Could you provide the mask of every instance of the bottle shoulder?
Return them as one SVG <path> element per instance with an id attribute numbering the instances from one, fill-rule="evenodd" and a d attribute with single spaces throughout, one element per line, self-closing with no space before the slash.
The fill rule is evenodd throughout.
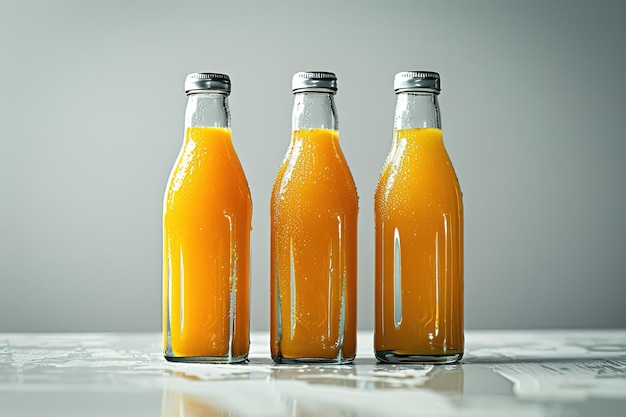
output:
<path id="1" fill-rule="evenodd" d="M 311 129 L 307 131 L 295 131 L 288 149 L 280 167 L 273 186 L 273 197 L 279 196 L 284 197 L 290 194 L 297 195 L 303 198 L 323 193 L 329 199 L 335 194 L 342 194 L 346 200 L 352 196 L 356 199 L 356 186 L 347 162 L 339 144 L 337 131 L 322 129 Z"/>
<path id="2" fill-rule="evenodd" d="M 430 128 L 395 130 L 392 145 L 384 164 L 381 173 L 383 174 L 390 170 L 401 171 L 404 177 L 420 171 L 422 175 L 428 174 L 428 171 L 447 170 L 453 169 L 452 163 L 443 142 L 443 138 L 440 129 Z"/>
<path id="3" fill-rule="evenodd" d="M 208 195 L 218 193 L 222 194 L 224 199 L 250 199 L 250 192 L 245 172 L 232 144 L 230 129 L 218 128 L 194 128 L 187 129 L 183 145 L 171 172 L 166 191 L 166 198 L 172 198 L 174 194 L 178 194 L 180 198 L 191 195 Z"/>
<path id="4" fill-rule="evenodd" d="M 395 132 L 392 147 L 380 173 L 375 196 L 376 204 L 391 200 L 405 204 L 420 204 L 424 202 L 454 200 L 460 195 L 460 187 L 451 161 L 444 146 L 440 129 L 409 129 Z"/>

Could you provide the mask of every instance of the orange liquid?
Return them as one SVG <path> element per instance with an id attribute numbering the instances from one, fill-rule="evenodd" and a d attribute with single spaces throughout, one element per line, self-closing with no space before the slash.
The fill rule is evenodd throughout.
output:
<path id="1" fill-rule="evenodd" d="M 296 130 L 273 187 L 271 206 L 271 352 L 272 358 L 333 360 L 354 357 L 356 350 L 357 227 L 358 199 L 355 185 L 339 144 L 337 131 L 324 129 Z"/>
<path id="2" fill-rule="evenodd" d="M 249 244 L 251 225 L 251 199 L 246 178 L 231 142 L 231 130 L 222 128 L 195 127 L 187 129 L 184 145 L 171 173 L 164 200 L 164 265 L 163 310 L 164 350 L 174 357 L 240 357 L 247 354 L 249 347 Z"/>
<path id="3" fill-rule="evenodd" d="M 396 130 L 392 149 L 382 171 L 375 196 L 376 250 L 375 303 L 375 351 L 392 351 L 399 355 L 435 356 L 461 354 L 464 348 L 463 317 L 463 211 L 461 190 L 443 143 L 441 130 L 432 128 Z"/>

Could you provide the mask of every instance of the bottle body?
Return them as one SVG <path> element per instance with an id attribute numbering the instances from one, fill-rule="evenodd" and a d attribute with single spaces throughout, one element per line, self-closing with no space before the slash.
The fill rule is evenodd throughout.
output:
<path id="1" fill-rule="evenodd" d="M 358 197 L 353 179 L 339 144 L 338 132 L 334 118 L 332 96 L 322 93 L 297 93 L 294 102 L 293 132 L 290 144 L 275 181 L 271 199 L 271 347 L 271 356 L 277 363 L 311 362 L 350 363 L 356 354 L 356 298 Z M 319 116 L 330 123 L 310 122 Z"/>
<path id="2" fill-rule="evenodd" d="M 227 97 L 219 94 L 193 94 L 188 101 L 184 143 L 170 176 L 164 198 L 163 231 L 163 312 L 164 355 L 169 360 L 209 362 L 237 362 L 247 359 L 249 347 L 249 258 L 252 203 L 246 177 L 233 147 L 228 117 L 225 123 L 210 117 L 212 124 L 206 121 L 207 106 L 219 112 L 220 106 L 228 107 L 223 101 Z M 205 112 L 205 116 L 194 113 Z"/>
<path id="3" fill-rule="evenodd" d="M 455 173 L 443 143 L 437 100 L 433 93 L 399 93 L 392 149 L 382 170 L 375 196 L 375 236 L 376 258 L 375 281 L 375 353 L 378 359 L 385 362 L 421 362 L 444 363 L 455 362 L 462 357 L 464 347 L 463 312 L 463 207 L 461 190 Z M 412 111 L 420 112 L 429 106 L 433 107 L 426 116 L 412 115 Z"/>

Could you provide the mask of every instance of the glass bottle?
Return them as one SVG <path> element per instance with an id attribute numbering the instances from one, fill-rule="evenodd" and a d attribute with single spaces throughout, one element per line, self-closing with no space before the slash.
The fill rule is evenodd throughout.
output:
<path id="1" fill-rule="evenodd" d="M 252 206 L 248 184 L 239 160 L 232 145 L 228 99 L 231 89 L 228 75 L 212 73 L 194 73 L 187 76 L 184 89 L 188 96 L 185 114 L 185 133 L 183 145 L 170 175 L 164 199 L 163 228 L 163 319 L 164 357 L 173 361 L 212 362 L 238 362 L 246 359 L 249 350 L 249 271 L 251 218 Z"/>
<path id="2" fill-rule="evenodd" d="M 382 170 L 375 195 L 375 330 L 374 334 L 375 354 L 380 361 L 393 363 L 411 362 L 452 363 L 462 358 L 464 348 L 463 299 L 463 212 L 462 195 L 456 175 L 443 143 L 438 95 L 440 91 L 440 76 L 435 72 L 409 71 L 395 75 L 394 88 L 397 96 L 392 147 Z"/>
<path id="3" fill-rule="evenodd" d="M 292 89 L 294 94 L 291 141 L 274 183 L 271 199 L 271 301 L 271 356 L 276 363 L 313 362 L 350 363 L 356 354 L 357 233 L 358 201 L 356 186 L 339 144 L 337 115 L 334 100 L 337 89 L 337 78 L 332 72 L 299 72 L 293 76 Z"/>

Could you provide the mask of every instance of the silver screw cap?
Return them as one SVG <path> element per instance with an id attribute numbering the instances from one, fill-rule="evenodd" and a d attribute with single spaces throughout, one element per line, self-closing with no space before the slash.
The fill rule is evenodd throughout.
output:
<path id="1" fill-rule="evenodd" d="M 308 72 L 299 72 L 294 75 L 292 81 L 292 89 L 293 93 L 308 91 L 313 92 L 323 92 L 335 94 L 337 91 L 337 78 L 335 74 L 330 72 L 316 71 L 310 71 Z"/>
<path id="2" fill-rule="evenodd" d="M 187 95 L 206 91 L 210 91 L 228 94 L 231 92 L 231 84 L 229 76 L 225 74 L 215 73 L 210 73 L 192 73 L 186 76 L 184 85 L 185 91 Z"/>
<path id="3" fill-rule="evenodd" d="M 394 90 L 396 94 L 401 92 L 414 91 L 433 92 L 431 93 L 439 94 L 440 90 L 440 78 L 439 73 L 427 71 L 404 71 L 396 74 L 394 80 Z"/>

